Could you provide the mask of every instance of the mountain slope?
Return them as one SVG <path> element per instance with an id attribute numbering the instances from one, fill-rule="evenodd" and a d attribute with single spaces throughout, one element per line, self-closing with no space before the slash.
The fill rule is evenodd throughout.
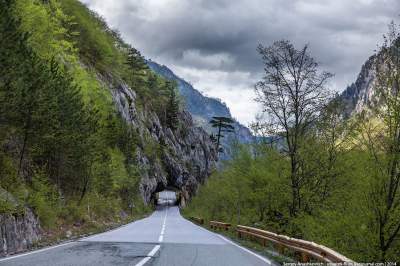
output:
<path id="1" fill-rule="evenodd" d="M 41 227 L 35 222 L 37 218 L 45 232 L 50 229 L 55 239 L 65 237 L 63 230 L 73 230 L 67 235 L 81 234 L 84 228 L 101 230 L 108 225 L 117 224 L 140 216 L 149 211 L 156 192 L 170 186 L 181 192 L 181 203 L 193 196 L 199 186 L 210 174 L 217 160 L 214 146 L 205 130 L 194 125 L 191 115 L 187 111 L 172 109 L 169 94 L 173 90 L 166 80 L 150 71 L 137 50 L 123 41 L 118 33 L 109 28 L 102 18 L 77 0 L 0 0 L 0 193 L 0 228 L 21 228 L 16 234 L 0 234 L 0 255 L 31 247 L 34 241 L 42 236 L 25 236 L 30 224 L 34 224 L 35 230 Z M 175 123 L 172 127 L 165 114 L 175 118 Z M 12 216 L 22 216 L 27 219 L 12 219 Z M 28 216 L 33 210 L 34 218 Z"/>
<path id="2" fill-rule="evenodd" d="M 363 65 L 359 74 L 355 82 L 353 83 L 344 90 L 339 97 L 341 98 L 345 106 L 344 117 L 348 118 L 354 114 L 360 113 L 360 112 L 369 108 L 376 102 L 376 95 L 374 91 L 375 79 L 376 76 L 374 67 L 374 63 L 376 56 L 374 55 L 369 58 Z"/>
<path id="3" fill-rule="evenodd" d="M 204 96 L 200 92 L 193 88 L 193 86 L 183 79 L 174 74 L 168 67 L 159 64 L 153 61 L 149 60 L 146 62 L 153 71 L 167 79 L 172 80 L 177 82 L 179 91 L 183 98 L 187 109 L 192 115 L 196 124 L 202 127 L 210 134 L 212 133 L 212 129 L 209 124 L 209 122 L 213 116 L 223 116 L 232 118 L 229 108 L 223 103 L 216 99 Z M 253 137 L 249 129 L 236 121 L 234 125 L 235 129 L 235 134 L 226 137 L 222 140 L 225 147 L 229 148 L 231 142 L 236 139 L 242 143 L 248 143 L 252 141 Z"/>

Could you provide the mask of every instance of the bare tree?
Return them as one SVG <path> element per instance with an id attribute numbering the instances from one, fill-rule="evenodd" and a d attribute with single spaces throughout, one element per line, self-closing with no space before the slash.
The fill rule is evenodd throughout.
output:
<path id="1" fill-rule="evenodd" d="M 318 64 L 310 55 L 306 44 L 301 50 L 297 50 L 289 41 L 283 40 L 274 43 L 271 47 L 265 47 L 259 44 L 258 51 L 263 59 L 265 75 L 261 81 L 256 84 L 255 88 L 257 95 L 256 101 L 260 102 L 271 121 L 270 125 L 274 130 L 274 135 L 282 135 L 286 142 L 286 147 L 284 151 L 290 159 L 290 174 L 292 194 L 292 202 L 290 208 L 290 215 L 295 217 L 302 206 L 302 201 L 300 192 L 303 184 L 303 178 L 300 174 L 301 160 L 299 151 L 307 131 L 313 126 L 317 119 L 320 112 L 325 105 L 329 94 L 325 87 L 327 80 L 332 77 L 332 73 L 318 71 Z"/>
<path id="2" fill-rule="evenodd" d="M 400 235 L 400 134 L 400 33 L 396 25 L 392 22 L 389 33 L 384 38 L 384 42 L 375 56 L 375 65 L 376 81 L 375 85 L 376 101 L 372 109 L 372 116 L 378 118 L 379 124 L 369 116 L 364 117 L 362 132 L 365 142 L 365 146 L 371 155 L 373 165 L 376 170 L 369 197 L 371 206 L 375 220 L 377 237 L 377 241 L 380 251 L 380 260 L 385 261 L 390 250 L 399 239 Z"/>

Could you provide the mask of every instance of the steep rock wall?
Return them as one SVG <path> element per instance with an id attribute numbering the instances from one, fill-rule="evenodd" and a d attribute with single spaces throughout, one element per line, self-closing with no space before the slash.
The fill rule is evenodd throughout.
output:
<path id="1" fill-rule="evenodd" d="M 362 67 L 356 81 L 345 89 L 340 96 L 345 105 L 345 111 L 344 116 L 348 118 L 352 115 L 359 113 L 364 110 L 367 110 L 375 104 L 377 100 L 375 90 L 374 90 L 376 74 L 375 72 L 374 63 L 376 59 L 376 56 L 371 56 Z"/>
<path id="2" fill-rule="evenodd" d="M 24 214 L 14 214 L 16 215 L 8 214 L 0 214 L 0 256 L 3 256 L 7 254 L 11 254 L 29 249 L 37 242 L 40 240 L 40 225 L 38 220 L 30 209 L 26 209 Z"/>
<path id="3" fill-rule="evenodd" d="M 182 192 L 181 195 L 185 201 L 195 194 L 199 185 L 209 176 L 217 161 L 217 155 L 213 144 L 210 140 L 209 135 L 201 128 L 195 126 L 191 116 L 187 111 L 183 110 L 178 113 L 178 118 L 180 122 L 180 126 L 174 131 L 167 127 L 162 125 L 156 113 L 152 111 L 139 109 L 136 105 L 136 95 L 134 91 L 121 81 L 118 86 L 109 86 L 117 109 L 123 118 L 127 123 L 131 124 L 138 134 L 143 144 L 137 147 L 137 161 L 140 167 L 141 178 L 140 187 L 140 191 L 145 202 L 149 203 L 152 199 L 154 192 L 160 191 L 168 186 L 173 186 Z M 160 151 L 161 155 L 157 158 L 150 158 L 144 153 L 145 146 L 149 141 L 157 143 L 161 147 Z"/>

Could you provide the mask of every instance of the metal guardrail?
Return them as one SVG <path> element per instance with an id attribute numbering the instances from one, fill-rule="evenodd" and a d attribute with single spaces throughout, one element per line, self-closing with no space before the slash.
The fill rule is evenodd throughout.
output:
<path id="1" fill-rule="evenodd" d="M 236 228 L 239 238 L 245 236 L 262 241 L 265 247 L 267 241 L 274 243 L 277 247 L 280 253 L 283 253 L 284 248 L 287 248 L 296 252 L 300 253 L 302 262 L 309 262 L 311 258 L 324 262 L 331 262 L 335 263 L 344 262 L 352 262 L 351 260 L 335 251 L 327 247 L 311 242 L 286 236 L 255 228 L 246 226 L 238 225 Z"/>
<path id="2" fill-rule="evenodd" d="M 250 239 L 259 241 L 264 246 L 266 246 L 268 242 L 272 243 L 277 249 L 280 254 L 283 254 L 285 249 L 288 249 L 295 252 L 299 255 L 301 262 L 309 262 L 311 258 L 321 262 L 334 263 L 353 262 L 353 261 L 337 252 L 327 247 L 312 242 L 294 238 L 255 228 L 241 225 L 237 225 L 236 228 L 239 238 L 249 237 Z M 231 228 L 231 224 L 217 221 L 210 221 L 209 224 L 212 229 L 223 229 L 227 231 Z M 195 219 L 201 219 L 203 225 L 204 220 L 200 218 Z"/>
<path id="3" fill-rule="evenodd" d="M 209 224 L 212 229 L 223 229 L 227 231 L 228 231 L 231 225 L 230 223 L 227 223 L 215 221 L 210 221 Z"/>

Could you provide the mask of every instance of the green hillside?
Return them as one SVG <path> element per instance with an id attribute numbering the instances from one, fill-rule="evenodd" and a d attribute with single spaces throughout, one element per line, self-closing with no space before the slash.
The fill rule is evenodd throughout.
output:
<path id="1" fill-rule="evenodd" d="M 0 186 L 16 198 L 19 205 L 12 204 L 10 199 L 0 197 L 0 213 L 19 213 L 25 205 L 31 207 L 38 216 L 44 228 L 54 229 L 63 224 L 84 223 L 90 226 L 102 221 L 118 221 L 126 217 L 120 215 L 122 211 L 132 217 L 140 216 L 148 210 L 144 205 L 138 187 L 140 175 L 135 157 L 137 145 L 142 145 L 137 132 L 120 117 L 113 102 L 108 86 L 123 79 L 138 94 L 136 107 L 164 114 L 170 109 L 170 91 L 175 89 L 172 84 L 151 73 L 137 50 L 123 42 L 119 34 L 108 27 L 102 18 L 75 0 L 50 1 L 32 0 L 0 0 L 0 25 Z M 158 156 L 156 145 L 149 142 L 144 152 Z"/>

